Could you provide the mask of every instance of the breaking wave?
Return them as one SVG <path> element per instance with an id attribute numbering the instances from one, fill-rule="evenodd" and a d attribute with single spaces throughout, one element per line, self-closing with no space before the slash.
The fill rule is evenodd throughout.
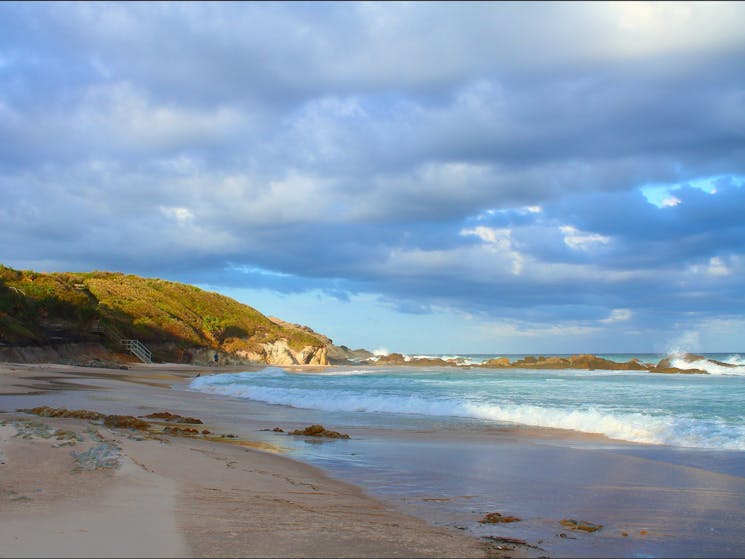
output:
<path id="1" fill-rule="evenodd" d="M 745 360 L 739 355 L 733 355 L 728 357 L 721 361 L 713 360 L 705 358 L 697 359 L 686 359 L 681 354 L 671 355 L 670 362 L 673 367 L 684 370 L 691 370 L 698 369 L 712 375 L 736 375 L 741 376 L 745 375 Z"/>
<path id="2" fill-rule="evenodd" d="M 737 450 L 745 450 L 745 425 L 728 423 L 722 419 L 622 411 L 596 406 L 588 406 L 581 409 L 522 403 L 496 403 L 480 398 L 457 397 L 418 393 L 413 389 L 406 393 L 382 393 L 376 390 L 287 386 L 268 386 L 252 382 L 250 374 L 240 373 L 202 377 L 193 380 L 190 386 L 192 390 L 281 405 L 331 412 L 366 412 L 396 414 L 413 414 L 436 417 L 469 418 L 539 427 L 564 429 L 605 435 L 610 438 L 640 443 L 662 444 L 686 447 Z M 281 375 L 281 369 L 267 372 L 270 376 Z"/>

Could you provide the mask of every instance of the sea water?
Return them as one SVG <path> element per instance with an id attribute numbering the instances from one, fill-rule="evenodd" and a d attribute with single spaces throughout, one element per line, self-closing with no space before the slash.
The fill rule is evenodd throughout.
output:
<path id="1" fill-rule="evenodd" d="M 390 367 L 378 366 L 333 368 L 323 372 L 288 372 L 276 367 L 267 367 L 264 371 L 200 377 L 191 383 L 191 389 L 278 405 L 340 413 L 355 424 L 390 427 L 401 423 L 402 418 L 441 422 L 469 420 L 487 425 L 510 424 L 593 433 L 624 441 L 706 449 L 745 450 L 745 365 L 740 354 L 709 356 L 711 360 L 694 364 L 709 370 L 711 374 L 653 374 L 643 371 L 488 369 L 465 367 Z M 635 357 L 652 362 L 657 356 L 624 356 L 605 356 L 617 360 Z M 483 361 L 491 356 L 458 356 L 464 359 Z M 734 365 L 730 367 L 718 366 L 714 360 Z M 680 359 L 674 365 L 687 365 Z"/>

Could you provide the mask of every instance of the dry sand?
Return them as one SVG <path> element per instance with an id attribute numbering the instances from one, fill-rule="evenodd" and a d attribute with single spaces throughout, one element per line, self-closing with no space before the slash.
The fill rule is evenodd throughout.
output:
<path id="1" fill-rule="evenodd" d="M 0 473 L 0 556 L 25 557 L 181 557 L 185 556 L 294 557 L 471 557 L 496 556 L 503 552 L 457 530 L 431 526 L 422 520 L 394 511 L 353 486 L 327 477 L 322 471 L 276 454 L 233 443 L 163 435 L 147 435 L 127 429 L 110 429 L 97 422 L 75 419 L 39 417 L 16 412 L 16 408 L 44 405 L 61 408 L 56 402 L 74 388 L 77 408 L 141 416 L 154 411 L 173 410 L 174 394 L 169 385 L 209 369 L 184 366 L 152 365 L 120 370 L 51 365 L 0 364 Z M 86 454 L 72 454 L 100 450 L 99 462 L 85 462 Z M 516 557 L 531 550 L 518 548 L 504 552 Z"/>

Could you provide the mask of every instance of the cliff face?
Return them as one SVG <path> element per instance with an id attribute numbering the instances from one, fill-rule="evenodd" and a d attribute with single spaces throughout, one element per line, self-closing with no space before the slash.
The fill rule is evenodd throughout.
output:
<path id="1" fill-rule="evenodd" d="M 261 362 L 274 365 L 328 365 L 327 347 L 320 347 L 306 346 L 297 351 L 289 347 L 286 340 L 281 339 L 274 342 L 261 344 L 261 348 L 257 351 L 237 351 L 235 355 L 252 362 Z"/>

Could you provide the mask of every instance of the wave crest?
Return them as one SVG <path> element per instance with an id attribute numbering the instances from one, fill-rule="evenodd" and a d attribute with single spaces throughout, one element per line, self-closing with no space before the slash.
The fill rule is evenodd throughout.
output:
<path id="1" fill-rule="evenodd" d="M 564 429 L 605 435 L 610 438 L 640 443 L 664 444 L 684 447 L 745 450 L 745 425 L 732 425 L 722 421 L 639 413 L 626 413 L 598 408 L 572 409 L 526 404 L 499 404 L 444 398 L 423 397 L 419 395 L 381 394 L 370 391 L 329 390 L 285 387 L 257 386 L 240 381 L 247 378 L 236 375 L 217 375 L 194 379 L 189 388 L 198 391 L 260 401 L 265 403 L 332 412 L 360 412 L 410 414 L 438 417 L 460 417 L 519 424 L 537 427 Z"/>

